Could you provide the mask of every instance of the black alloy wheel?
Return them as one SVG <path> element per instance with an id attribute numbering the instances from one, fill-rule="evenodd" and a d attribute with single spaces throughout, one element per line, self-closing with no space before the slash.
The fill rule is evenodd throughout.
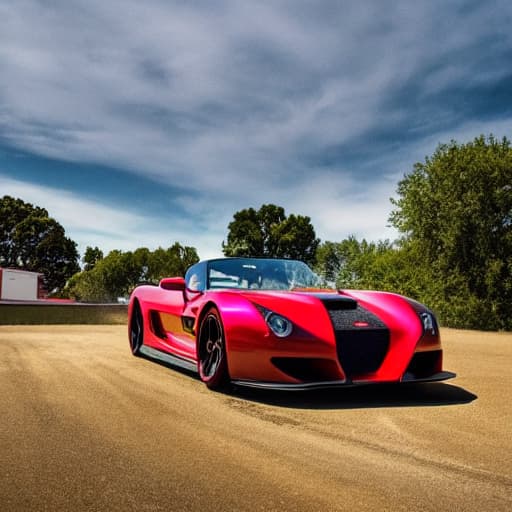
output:
<path id="1" fill-rule="evenodd" d="M 140 349 L 143 344 L 144 331 L 143 328 L 143 318 L 141 309 L 139 304 L 136 301 L 133 306 L 130 324 L 130 330 L 129 335 L 130 347 L 133 355 L 137 356 L 140 355 Z"/>
<path id="2" fill-rule="evenodd" d="M 229 384 L 229 379 L 222 322 L 218 311 L 215 307 L 211 307 L 206 313 L 201 323 L 198 342 L 198 368 L 200 377 L 209 389 L 216 390 L 224 390 L 228 388 Z"/>

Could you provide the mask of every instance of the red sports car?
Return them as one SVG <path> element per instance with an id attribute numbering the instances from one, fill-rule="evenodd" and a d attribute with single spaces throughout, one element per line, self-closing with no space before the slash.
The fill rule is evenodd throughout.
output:
<path id="1" fill-rule="evenodd" d="M 232 385 L 288 390 L 390 382 L 413 382 L 436 381 L 452 378 L 456 375 L 442 370 L 442 351 L 437 322 L 432 312 L 420 303 L 396 294 L 376 291 L 328 290 L 319 288 L 319 279 L 306 264 L 294 260 L 247 258 L 224 258 L 199 262 L 188 269 L 185 277 L 163 278 L 158 286 L 145 285 L 137 287 L 130 298 L 128 323 L 130 347 L 133 355 L 143 355 L 198 372 L 201 379 L 210 389 L 222 389 Z"/>

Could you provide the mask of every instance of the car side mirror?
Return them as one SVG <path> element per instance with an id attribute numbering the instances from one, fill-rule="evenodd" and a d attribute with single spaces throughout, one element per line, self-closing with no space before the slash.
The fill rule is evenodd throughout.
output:
<path id="1" fill-rule="evenodd" d="M 160 281 L 159 286 L 166 290 L 176 291 L 180 291 L 184 292 L 186 287 L 185 283 L 185 279 L 182 277 L 172 277 L 168 278 L 164 278 Z"/>

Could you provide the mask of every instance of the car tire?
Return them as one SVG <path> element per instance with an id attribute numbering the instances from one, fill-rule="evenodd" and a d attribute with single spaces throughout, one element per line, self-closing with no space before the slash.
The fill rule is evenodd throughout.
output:
<path id="1" fill-rule="evenodd" d="M 212 390 L 222 391 L 228 389 L 230 380 L 228 372 L 225 340 L 222 322 L 219 311 L 214 307 L 211 307 L 204 316 L 201 322 L 198 339 L 198 369 L 201 380 L 205 383 L 208 388 Z"/>
<path id="2" fill-rule="evenodd" d="M 134 356 L 140 356 L 140 350 L 143 344 L 144 334 L 144 325 L 142 312 L 139 304 L 136 300 L 133 305 L 130 322 L 130 326 L 129 337 L 130 347 L 131 351 Z"/>

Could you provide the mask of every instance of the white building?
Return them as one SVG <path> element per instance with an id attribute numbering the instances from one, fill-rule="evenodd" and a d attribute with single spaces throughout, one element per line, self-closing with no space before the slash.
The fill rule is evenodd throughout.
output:
<path id="1" fill-rule="evenodd" d="M 39 273 L 15 269 L 4 269 L 0 268 L 0 300 L 36 300 L 43 297 L 43 292 L 42 281 L 43 274 Z"/>

